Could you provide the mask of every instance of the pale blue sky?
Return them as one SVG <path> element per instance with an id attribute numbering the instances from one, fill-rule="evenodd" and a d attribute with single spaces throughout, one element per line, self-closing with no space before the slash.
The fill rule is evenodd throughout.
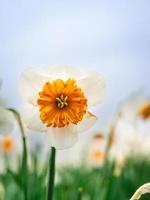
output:
<path id="1" fill-rule="evenodd" d="M 21 71 L 28 66 L 33 66 L 42 67 L 46 65 L 61 64 L 67 64 L 84 69 L 95 69 L 104 74 L 107 81 L 108 89 L 106 97 L 101 110 L 101 115 L 105 117 L 105 113 L 114 111 L 119 102 L 132 91 L 136 90 L 142 86 L 149 92 L 150 78 L 150 14 L 149 10 L 150 6 L 150 0 L 105 0 L 93 1 L 89 0 L 83 1 L 79 0 L 73 1 L 69 1 L 63 0 L 57 1 L 26 0 L 22 1 L 14 0 L 0 0 L 0 25 L 1 29 L 0 34 L 0 77 L 3 81 L 2 95 L 9 100 L 9 105 L 17 107 L 21 105 L 21 98 L 18 91 L 18 82 Z"/>

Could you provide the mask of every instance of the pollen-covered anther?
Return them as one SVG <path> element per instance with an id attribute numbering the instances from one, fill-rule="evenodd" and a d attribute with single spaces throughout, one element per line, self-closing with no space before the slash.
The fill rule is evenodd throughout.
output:
<path id="1" fill-rule="evenodd" d="M 67 102 L 68 98 L 68 97 L 63 95 L 62 93 L 59 98 L 58 96 L 56 99 L 56 101 L 57 107 L 61 109 L 68 106 L 68 100 Z"/>

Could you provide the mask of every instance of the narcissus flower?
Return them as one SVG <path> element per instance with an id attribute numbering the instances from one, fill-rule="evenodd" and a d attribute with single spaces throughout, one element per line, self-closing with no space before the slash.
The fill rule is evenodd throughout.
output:
<path id="1" fill-rule="evenodd" d="M 12 151 L 14 147 L 14 141 L 12 137 L 8 136 L 6 137 L 1 138 L 0 143 L 0 145 L 2 149 L 5 153 L 8 153 Z"/>
<path id="2" fill-rule="evenodd" d="M 106 140 L 103 134 L 102 133 L 99 133 L 95 134 L 91 141 L 90 148 L 89 147 L 90 152 L 89 150 L 90 160 L 91 164 L 96 166 L 98 165 L 102 165 L 104 163 L 105 157 L 105 156 Z"/>
<path id="3" fill-rule="evenodd" d="M 14 125 L 14 117 L 11 111 L 8 110 L 3 107 L 0 106 L 0 135 L 7 135 L 11 133 L 13 129 Z"/>
<path id="4" fill-rule="evenodd" d="M 116 140 L 118 144 L 121 148 L 122 150 L 123 146 L 124 146 L 126 150 L 123 150 L 123 152 L 128 151 L 128 154 L 132 152 L 132 154 L 142 154 L 149 155 L 150 143 L 150 137 L 149 133 L 150 127 L 150 99 L 145 96 L 142 91 L 137 91 L 124 100 L 120 106 L 119 110 L 119 114 L 115 127 Z M 115 152 L 119 152 L 118 150 Z M 118 145 L 113 145 L 116 146 Z"/>
<path id="5" fill-rule="evenodd" d="M 23 97 L 25 101 L 25 105 L 24 120 L 28 128 L 37 131 L 43 131 L 48 133 L 46 134 L 50 139 L 50 144 L 55 147 L 59 149 L 67 148 L 72 146 L 77 140 L 78 134 L 87 130 L 95 124 L 96 119 L 95 115 L 88 111 L 93 106 L 94 106 L 100 102 L 105 92 L 105 82 L 101 75 L 95 72 L 83 75 L 75 69 L 69 66 L 56 66 L 54 67 L 50 67 L 43 70 L 36 70 L 32 68 L 27 69 L 22 73 L 20 83 L 20 90 Z"/>
<path id="6" fill-rule="evenodd" d="M 91 153 L 92 160 L 96 162 L 97 163 L 98 163 L 104 160 L 104 152 L 98 149 L 93 149 L 93 151 Z"/>

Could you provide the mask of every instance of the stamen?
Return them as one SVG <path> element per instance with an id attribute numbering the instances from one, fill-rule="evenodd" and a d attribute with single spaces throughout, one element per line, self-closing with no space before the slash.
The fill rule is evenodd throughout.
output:
<path id="1" fill-rule="evenodd" d="M 64 96 L 62 93 L 59 98 L 58 96 L 56 99 L 57 101 L 56 100 L 57 107 L 61 109 L 67 106 L 68 106 L 68 101 L 67 103 L 68 97 L 69 96 Z"/>

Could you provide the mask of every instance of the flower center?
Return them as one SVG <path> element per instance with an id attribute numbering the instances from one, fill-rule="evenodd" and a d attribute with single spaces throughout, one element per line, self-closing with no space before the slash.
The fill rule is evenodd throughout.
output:
<path id="1" fill-rule="evenodd" d="M 48 127 L 56 127 L 58 128 L 66 126 L 70 124 L 76 124 L 82 120 L 84 115 L 85 115 L 87 108 L 87 100 L 82 91 L 77 85 L 75 80 L 73 79 L 68 79 L 65 83 L 62 79 L 58 79 L 52 82 L 46 82 L 43 87 L 41 91 L 39 93 L 39 97 L 37 101 L 38 107 L 39 105 L 40 118 L 43 123 Z"/>
<path id="2" fill-rule="evenodd" d="M 11 151 L 13 148 L 13 144 L 14 146 L 13 141 L 11 137 L 6 137 L 4 138 L 3 138 L 2 142 L 2 146 L 4 151 L 7 152 Z"/>
<path id="3" fill-rule="evenodd" d="M 144 119 L 149 119 L 150 117 L 150 102 L 146 102 L 139 108 L 138 113 L 138 115 Z"/>
<path id="4" fill-rule="evenodd" d="M 104 158 L 105 157 L 103 152 L 97 149 L 94 149 L 92 152 L 92 159 L 95 161 L 102 161 Z"/>
<path id="5" fill-rule="evenodd" d="M 61 109 L 68 106 L 68 102 L 67 101 L 68 97 L 63 95 L 62 93 L 60 96 L 61 97 L 56 97 L 56 101 L 57 107 Z"/>

